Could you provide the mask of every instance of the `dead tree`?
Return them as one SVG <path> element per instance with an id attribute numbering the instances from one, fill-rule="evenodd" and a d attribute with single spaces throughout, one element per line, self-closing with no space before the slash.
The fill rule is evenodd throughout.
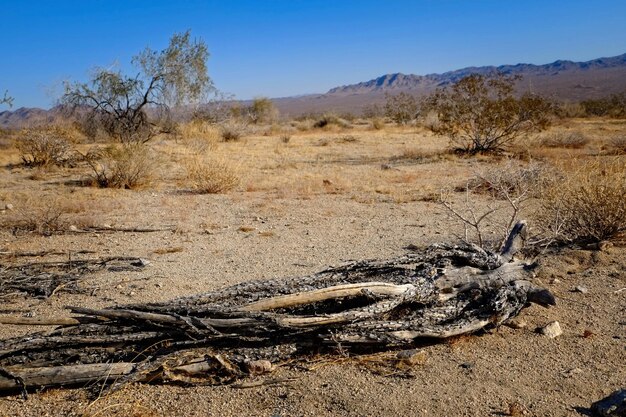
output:
<path id="1" fill-rule="evenodd" d="M 514 227 L 502 253 L 495 254 L 474 246 L 433 245 L 420 252 L 384 261 L 359 261 L 327 269 L 309 276 L 275 280 L 246 282 L 215 291 L 162 303 L 134 305 L 98 310 L 79 307 L 68 307 L 76 316 L 48 320 L 48 324 L 63 325 L 55 331 L 0 341 L 0 391 L 35 386 L 74 385 L 96 380 L 114 382 L 113 387 L 132 381 L 180 381 L 192 383 L 229 383 L 245 375 L 251 362 L 265 360 L 275 363 L 300 358 L 319 351 L 330 351 L 339 344 L 346 350 L 365 346 L 377 350 L 410 345 L 419 338 L 440 339 L 494 327 L 517 315 L 522 308 L 533 302 L 546 307 L 555 303 L 552 294 L 528 281 L 527 267 L 521 262 L 513 260 L 513 255 L 522 247 L 526 234 L 526 226 L 522 221 Z M 39 318 L 36 324 L 47 324 Z"/>

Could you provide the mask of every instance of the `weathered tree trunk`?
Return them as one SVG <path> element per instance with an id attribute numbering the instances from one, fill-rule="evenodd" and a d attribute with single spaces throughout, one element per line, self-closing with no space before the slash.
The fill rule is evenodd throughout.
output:
<path id="1" fill-rule="evenodd" d="M 65 326 L 53 332 L 0 341 L 0 390 L 20 387 L 77 384 L 93 379 L 116 380 L 117 385 L 130 381 L 178 380 L 193 383 L 204 371 L 203 382 L 224 383 L 232 381 L 246 374 L 246 363 L 256 360 L 283 361 L 341 344 L 345 349 L 358 344 L 380 349 L 411 344 L 417 337 L 445 338 L 499 325 L 515 315 L 531 301 L 546 306 L 554 304 L 554 296 L 527 280 L 528 272 L 521 262 L 513 261 L 514 254 L 522 247 L 526 232 L 526 224 L 520 223 L 515 226 L 501 254 L 494 254 L 473 246 L 433 245 L 422 252 L 384 261 L 360 261 L 325 270 L 309 276 L 277 280 L 247 282 L 216 291 L 166 302 L 97 310 L 79 307 L 68 307 L 77 317 L 41 319 L 4 319 L 3 323 L 24 324 L 60 324 Z"/>

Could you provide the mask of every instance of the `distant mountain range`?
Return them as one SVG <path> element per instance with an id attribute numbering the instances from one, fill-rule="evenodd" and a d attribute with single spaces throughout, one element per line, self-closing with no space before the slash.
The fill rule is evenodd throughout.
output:
<path id="1" fill-rule="evenodd" d="M 469 67 L 440 74 L 417 75 L 396 73 L 384 75 L 368 81 L 333 88 L 323 94 L 316 94 L 272 99 L 283 115 L 293 115 L 331 111 L 360 113 L 364 105 L 384 102 L 386 93 L 395 94 L 404 91 L 419 96 L 427 95 L 438 88 L 447 86 L 470 74 L 492 74 L 496 72 L 513 75 L 522 75 L 522 80 L 517 84 L 518 91 L 530 91 L 565 101 L 577 101 L 592 98 L 600 98 L 612 94 L 626 91 L 626 53 L 615 57 L 600 58 L 584 62 L 560 60 L 545 65 L 523 64 L 475 67 Z M 48 122 L 57 118 L 59 113 L 56 109 L 46 110 L 35 108 L 20 108 L 13 111 L 0 112 L 0 128 L 15 128 Z"/>
<path id="2" fill-rule="evenodd" d="M 600 98 L 612 94 L 626 91 L 626 53 L 618 56 L 607 58 L 600 58 L 585 62 L 578 62 L 559 60 L 546 65 L 523 64 L 494 66 L 470 67 L 438 74 L 418 75 L 397 73 L 384 75 L 368 81 L 332 88 L 327 93 L 300 97 L 287 97 L 274 100 L 282 113 L 295 114 L 308 112 L 339 111 L 359 112 L 366 103 L 384 103 L 386 93 L 393 94 L 405 92 L 420 96 L 427 95 L 436 89 L 452 84 L 470 74 L 479 74 L 488 75 L 497 72 L 512 75 L 522 75 L 522 80 L 517 84 L 518 91 L 530 91 L 565 101 L 578 101 L 591 98 Z"/>

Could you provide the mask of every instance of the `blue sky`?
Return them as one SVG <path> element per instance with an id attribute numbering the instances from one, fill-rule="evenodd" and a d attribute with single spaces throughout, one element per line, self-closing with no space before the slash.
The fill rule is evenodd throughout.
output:
<path id="1" fill-rule="evenodd" d="M 193 36 L 204 39 L 210 50 L 209 72 L 217 88 L 242 99 L 258 96 L 276 97 L 321 92 L 340 85 L 369 80 L 386 73 L 399 72 L 421 74 L 451 70 L 469 66 L 509 64 L 521 62 L 540 64 L 560 59 L 583 60 L 626 53 L 626 1 L 579 1 L 433 0 L 429 1 L 317 0 L 215 1 L 49 0 L 0 0 L 2 51 L 0 55 L 0 96 L 6 88 L 15 99 L 14 108 L 22 106 L 50 107 L 59 94 L 62 80 L 87 80 L 90 68 L 116 65 L 131 73 L 130 58 L 147 46 L 157 49 L 165 48 L 172 34 L 190 29 Z"/>

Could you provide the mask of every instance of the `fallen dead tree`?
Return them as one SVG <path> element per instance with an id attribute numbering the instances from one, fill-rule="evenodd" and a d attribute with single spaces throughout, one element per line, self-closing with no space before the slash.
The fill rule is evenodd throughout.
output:
<path id="1" fill-rule="evenodd" d="M 360 261 L 328 269 L 309 276 L 277 280 L 247 282 L 215 291 L 162 303 L 134 305 L 97 310 L 83 307 L 68 307 L 75 315 L 71 317 L 49 319 L 48 324 L 64 325 L 53 331 L 0 341 L 0 390 L 25 389 L 32 386 L 51 386 L 84 384 L 89 381 L 109 382 L 114 388 L 131 381 L 170 381 L 219 384 L 232 382 L 249 373 L 260 363 L 266 364 L 301 358 L 312 353 L 334 348 L 351 349 L 366 346 L 377 350 L 410 345 L 418 338 L 446 338 L 496 326 L 515 316 L 531 301 L 544 306 L 554 305 L 554 296 L 527 280 L 529 272 L 523 263 L 513 260 L 513 255 L 522 247 L 526 232 L 525 223 L 517 223 L 500 255 L 472 246 L 433 245 L 420 252 L 384 261 Z"/>

